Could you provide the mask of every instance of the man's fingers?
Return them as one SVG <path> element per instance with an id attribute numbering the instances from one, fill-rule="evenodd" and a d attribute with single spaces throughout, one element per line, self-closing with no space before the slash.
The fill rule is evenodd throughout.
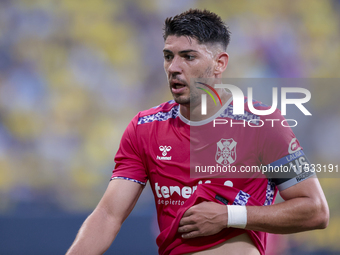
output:
<path id="1" fill-rule="evenodd" d="M 190 225 L 195 224 L 196 222 L 193 217 L 184 217 L 186 218 L 182 218 L 180 221 L 179 226 Z"/>
<path id="2" fill-rule="evenodd" d="M 187 210 L 186 211 L 183 215 L 182 218 L 185 217 L 187 217 L 193 214 L 193 210 L 191 209 L 194 207 L 191 207 Z"/>
<path id="3" fill-rule="evenodd" d="M 198 231 L 194 231 L 184 234 L 182 234 L 182 238 L 187 239 L 193 238 L 201 236 L 201 233 Z"/>
<path id="4" fill-rule="evenodd" d="M 183 233 L 187 233 L 193 231 L 198 230 L 198 227 L 195 225 L 184 225 L 186 226 L 182 226 L 178 228 L 178 232 Z"/>

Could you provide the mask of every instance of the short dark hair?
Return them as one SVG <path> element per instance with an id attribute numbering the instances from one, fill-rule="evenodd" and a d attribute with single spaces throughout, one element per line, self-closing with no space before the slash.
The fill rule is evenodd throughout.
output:
<path id="1" fill-rule="evenodd" d="M 173 17 L 170 17 L 165 20 L 165 23 L 163 36 L 164 42 L 169 35 L 186 36 L 197 39 L 199 43 L 220 43 L 223 47 L 225 51 L 230 41 L 230 32 L 226 25 L 218 15 L 214 13 L 207 10 L 191 9 L 187 11 Z"/>

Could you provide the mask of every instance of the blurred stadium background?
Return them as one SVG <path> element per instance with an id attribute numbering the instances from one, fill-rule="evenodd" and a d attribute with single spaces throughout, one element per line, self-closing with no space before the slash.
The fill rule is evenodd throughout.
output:
<path id="1" fill-rule="evenodd" d="M 118 147 L 121 136 L 128 123 L 137 112 L 171 99 L 163 69 L 162 49 L 163 45 L 162 30 L 164 19 L 191 8 L 206 8 L 219 14 L 228 24 L 232 33 L 231 43 L 228 49 L 230 60 L 225 77 L 236 78 L 339 78 L 340 62 L 340 0 L 322 0 L 273 1 L 269 0 L 202 1 L 130 0 L 121 1 L 95 0 L 72 1 L 62 0 L 0 0 L 0 254 L 64 254 L 71 244 L 83 220 L 95 207 L 105 190 L 114 166 L 113 158 Z M 295 131 L 301 143 L 308 151 L 309 158 L 318 163 L 339 163 L 340 153 L 340 112 L 338 99 L 340 88 L 338 83 L 331 88 L 319 86 L 312 94 L 312 108 L 320 118 L 305 122 Z M 267 254 L 340 254 L 340 186 L 337 178 L 321 178 L 321 182 L 331 210 L 330 226 L 325 230 L 288 235 L 271 235 Z M 155 238 L 157 231 L 153 198 L 150 189 L 146 188 L 140 200 L 108 253 L 123 254 L 156 254 Z"/>

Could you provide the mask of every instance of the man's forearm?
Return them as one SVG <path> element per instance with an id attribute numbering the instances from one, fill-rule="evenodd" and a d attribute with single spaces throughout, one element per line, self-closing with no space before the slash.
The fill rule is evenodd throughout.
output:
<path id="1" fill-rule="evenodd" d="M 321 229 L 326 227 L 328 223 L 328 207 L 324 206 L 323 204 L 306 197 L 301 197 L 299 198 L 295 198 L 278 204 L 267 206 L 247 206 L 247 222 L 246 229 L 266 232 L 278 234 L 286 234 L 293 233 L 315 229 Z"/>
<path id="2" fill-rule="evenodd" d="M 121 226 L 121 223 L 109 216 L 105 210 L 97 208 L 85 221 L 79 231 L 74 242 L 68 251 L 66 255 L 87 255 L 102 254 L 108 249 L 118 233 Z"/>
<path id="3" fill-rule="evenodd" d="M 280 194 L 285 201 L 278 204 L 266 206 L 246 206 L 247 211 L 245 212 L 246 221 L 243 216 L 229 219 L 228 211 L 237 212 L 229 207 L 226 211 L 226 206 L 215 202 L 203 202 L 193 206 L 184 213 L 179 225 L 178 231 L 181 233 L 183 238 L 194 238 L 200 236 L 206 236 L 215 234 L 225 227 L 231 227 L 241 225 L 243 229 L 245 223 L 245 229 L 280 234 L 284 234 L 293 233 L 315 229 L 321 229 L 327 227 L 329 219 L 329 210 L 327 202 L 317 178 L 310 178 L 298 184 L 290 187 L 280 192 Z"/>

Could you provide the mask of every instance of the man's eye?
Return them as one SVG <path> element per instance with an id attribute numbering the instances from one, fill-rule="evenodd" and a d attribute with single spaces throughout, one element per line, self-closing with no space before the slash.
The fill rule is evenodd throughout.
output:
<path id="1" fill-rule="evenodd" d="M 195 56 L 191 55 L 187 55 L 184 57 L 188 60 L 194 60 L 195 58 Z"/>
<path id="2" fill-rule="evenodd" d="M 165 56 L 164 54 L 164 59 L 168 61 L 169 60 L 171 60 L 172 56 L 167 54 Z"/>

